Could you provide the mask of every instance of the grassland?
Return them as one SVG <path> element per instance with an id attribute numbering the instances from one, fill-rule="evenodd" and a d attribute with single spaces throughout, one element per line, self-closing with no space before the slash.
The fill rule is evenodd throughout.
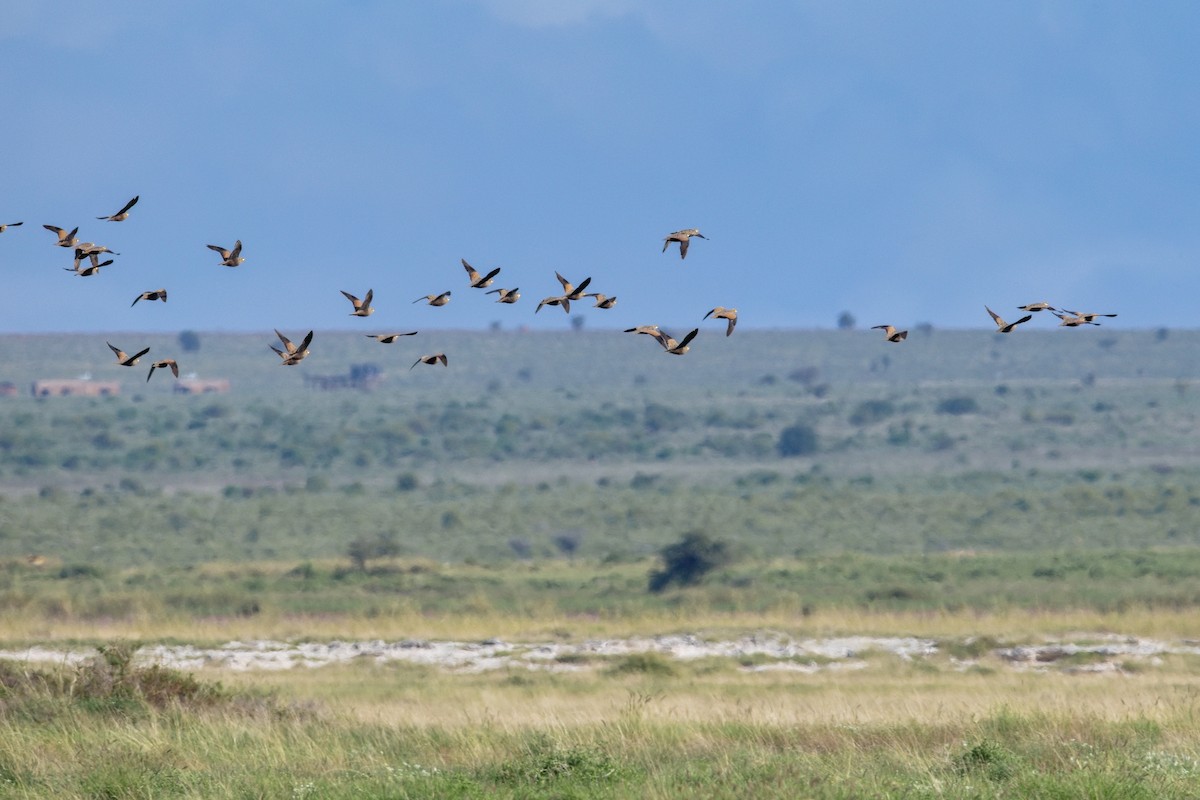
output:
<path id="1" fill-rule="evenodd" d="M 205 334 L 183 369 L 233 381 L 230 395 L 183 398 L 108 363 L 109 351 L 71 337 L 0 337 L 1 380 L 114 374 L 125 381 L 123 395 L 106 399 L 3 397 L 0 408 L 0 647 L 94 645 L 112 641 L 218 643 L 232 639 L 441 638 L 535 641 L 658 633 L 927 636 L 946 643 L 936 656 L 909 661 L 879 654 L 854 671 L 749 672 L 736 659 L 611 661 L 571 674 L 510 668 L 470 675 L 411 665 L 362 663 L 278 673 L 149 674 L 112 658 L 76 668 L 21 666 L 0 679 L 0 794 L 19 797 L 750 797 L 1188 797 L 1200 794 L 1197 664 L 1191 655 L 1123 663 L 1110 672 L 1014 672 L 972 642 L 1031 643 L 1046 635 L 1200 638 L 1200 444 L 1193 393 L 1200 376 L 1200 332 L 1092 331 L 918 332 L 896 348 L 867 333 L 739 331 L 734 337 L 701 337 L 685 359 L 665 358 L 645 341 L 611 332 L 429 334 L 451 357 L 451 368 L 407 371 L 415 353 L 365 342 L 358 333 L 317 333 L 313 356 L 296 369 L 280 368 L 266 348 L 271 336 Z M 659 549 L 692 530 L 727 542 L 735 559 L 694 586 L 646 591 Z M 377 363 L 386 377 L 373 393 L 308 390 L 301 375 L 344 373 L 350 363 Z M 794 456 L 780 450 L 787 429 L 809 430 L 814 446 Z M 175 352 L 173 337 L 146 338 L 154 353 Z M 978 656 L 968 667 L 951 660 L 966 649 Z M 387 547 L 356 562 L 365 542 Z"/>

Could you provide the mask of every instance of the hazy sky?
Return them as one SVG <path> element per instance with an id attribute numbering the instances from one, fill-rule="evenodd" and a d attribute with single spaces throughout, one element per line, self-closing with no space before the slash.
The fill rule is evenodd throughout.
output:
<path id="1" fill-rule="evenodd" d="M 831 327 L 844 308 L 865 324 L 990 327 L 982 305 L 1017 316 L 1013 306 L 1042 299 L 1082 311 L 1119 312 L 1119 327 L 1193 326 L 1200 289 L 1200 60 L 1194 51 L 1200 4 L 1192 2 L 705 2 L 701 0 L 485 0 L 256 3 L 216 2 L 54 2 L 13 4 L 0 24 L 0 75 L 4 86 L 0 222 L 25 221 L 0 235 L 0 269 L 6 277 L 0 331 L 364 329 L 567 327 L 563 312 L 535 304 L 558 290 L 554 270 L 620 299 L 612 311 L 582 309 L 588 329 L 692 323 L 715 305 L 736 306 L 746 327 Z M 97 277 L 79 278 L 43 223 L 69 228 L 122 254 Z M 523 300 L 507 307 L 468 287 L 460 257 L 483 269 L 503 267 L 497 286 L 520 286 Z M 686 260 L 660 250 L 665 233 L 698 226 L 712 241 L 695 241 Z M 376 316 L 356 320 L 338 290 L 360 294 L 374 287 Z M 206 246 L 241 238 L 246 263 L 230 270 Z M 135 194 L 142 198 L 125 223 L 98 222 Z M 168 287 L 170 302 L 129 304 L 142 290 Z M 411 304 L 418 295 L 454 291 L 444 309 Z"/>

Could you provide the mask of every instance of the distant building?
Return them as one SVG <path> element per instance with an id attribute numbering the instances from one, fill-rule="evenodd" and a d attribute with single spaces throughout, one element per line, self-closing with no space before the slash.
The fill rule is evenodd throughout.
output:
<path id="1" fill-rule="evenodd" d="M 215 379 L 183 378 L 175 382 L 173 390 L 176 394 L 196 394 L 227 393 L 230 389 L 230 381 L 226 379 Z"/>
<path id="2" fill-rule="evenodd" d="M 120 392 L 120 383 L 116 381 L 96 381 L 88 379 L 42 379 L 35 381 L 32 385 L 32 394 L 36 397 L 69 396 L 97 397 L 102 396 L 117 396 Z"/>

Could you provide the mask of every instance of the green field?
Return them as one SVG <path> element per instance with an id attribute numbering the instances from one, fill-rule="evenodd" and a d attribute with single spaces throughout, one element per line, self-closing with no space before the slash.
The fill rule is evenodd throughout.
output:
<path id="1" fill-rule="evenodd" d="M 1035 672 L 1015 671 L 995 654 L 1003 646 L 1114 635 L 1184 642 L 1200 635 L 1200 434 L 1196 426 L 1200 332 L 1025 329 L 1009 337 L 971 331 L 915 331 L 903 345 L 886 345 L 874 332 L 741 330 L 728 338 L 705 329 L 685 358 L 668 357 L 649 339 L 613 332 L 424 332 L 401 345 L 381 346 L 355 333 L 317 333 L 309 360 L 281 368 L 265 334 L 200 334 L 200 351 L 182 355 L 174 336 L 0 336 L 0 377 L 21 389 L 0 403 L 0 649 L 168 642 L 492 639 L 526 643 L 654 634 L 933 637 L 939 653 L 925 658 L 870 657 L 853 672 L 755 673 L 735 657 L 684 663 L 668 658 L 593 661 L 572 675 L 510 667 L 471 675 L 427 666 L 357 664 L 271 673 L 204 668 L 193 680 L 130 663 L 53 667 L 29 662 L 0 677 L 0 793 L 20 797 L 462 796 L 561 797 L 1188 797 L 1200 793 L 1197 656 L 1106 661 L 1101 675 L 1084 655 Z M 696 531 L 725 545 L 729 559 L 694 584 L 648 590 L 662 548 Z M 173 396 L 169 377 L 113 366 L 105 340 L 179 358 L 183 372 L 232 381 L 228 395 Z M 123 381 L 117 398 L 32 398 L 31 381 L 83 375 Z M 372 391 L 311 389 L 302 376 L 345 374 L 353 364 L 377 365 L 383 378 Z M 418 354 L 447 352 L 450 367 L 407 369 Z"/>

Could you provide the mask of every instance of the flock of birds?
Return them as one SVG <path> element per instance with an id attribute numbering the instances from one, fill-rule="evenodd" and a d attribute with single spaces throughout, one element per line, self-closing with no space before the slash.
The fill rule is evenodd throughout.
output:
<path id="1" fill-rule="evenodd" d="M 51 225 L 42 226 L 57 236 L 56 246 L 74 250 L 74 265 L 63 268 L 80 277 L 90 277 L 114 262 L 112 258 L 100 261 L 102 255 L 121 255 L 95 242 L 81 242 L 77 236 L 79 227 L 69 230 Z M 1036 312 L 1047 311 L 1058 317 L 1060 326 L 1071 327 L 1098 325 L 1097 317 L 1117 317 L 1112 313 L 1085 313 L 1054 307 L 1045 302 L 1035 302 L 1017 308 L 1028 313 L 1010 324 L 985 305 L 999 333 L 1010 333 L 1018 326 L 1031 320 Z M 595 308 L 612 309 L 618 297 L 585 291 L 591 285 L 591 276 L 576 285 L 559 273 L 555 272 L 563 293 L 543 298 L 534 310 L 537 314 L 544 306 L 557 306 L 569 315 L 571 303 L 592 297 Z M 470 289 L 490 289 L 484 293 L 498 295 L 496 303 L 515 304 L 521 297 L 519 288 L 490 288 L 502 270 L 498 267 L 482 274 L 462 258 Z M 679 339 L 653 325 L 641 325 L 623 332 L 648 335 L 656 341 L 667 354 L 684 355 L 699 332 L 698 326 Z M 279 356 L 282 365 L 295 366 L 309 355 L 314 332 L 310 329 L 298 345 L 276 329 L 282 347 L 268 346 Z M 673 232 L 664 237 L 662 252 L 675 243 L 681 259 L 686 258 L 692 238 L 707 239 L 698 229 L 690 228 Z M 219 254 L 221 266 L 236 268 L 246 262 L 240 238 L 230 247 L 208 244 L 207 248 Z M 374 313 L 374 290 L 368 289 L 362 299 L 344 290 L 340 292 L 352 305 L 351 316 L 367 318 Z M 726 320 L 726 337 L 733 334 L 738 319 L 738 309 L 715 306 L 701 318 Z M 133 367 L 150 351 L 147 347 L 131 355 L 108 342 L 119 366 Z M 114 214 L 98 216 L 98 221 L 124 222 L 141 197 L 136 195 Z M 412 303 L 424 302 L 433 307 L 443 307 L 451 301 L 452 290 L 417 297 Z M 883 331 L 887 342 L 900 343 L 908 337 L 908 331 L 886 324 L 871 327 Z M 446 353 L 438 352 L 418 357 L 409 370 L 420 364 L 449 366 Z M 418 331 L 365 334 L 380 343 L 392 344 L 404 337 L 416 335 Z M 179 367 L 175 359 L 167 358 L 152 362 L 146 381 L 150 380 L 156 369 L 169 369 L 178 379 Z M 133 301 L 132 306 L 141 301 L 168 301 L 167 288 L 143 291 Z M 23 222 L 0 224 L 0 233 L 21 226 Z"/>

